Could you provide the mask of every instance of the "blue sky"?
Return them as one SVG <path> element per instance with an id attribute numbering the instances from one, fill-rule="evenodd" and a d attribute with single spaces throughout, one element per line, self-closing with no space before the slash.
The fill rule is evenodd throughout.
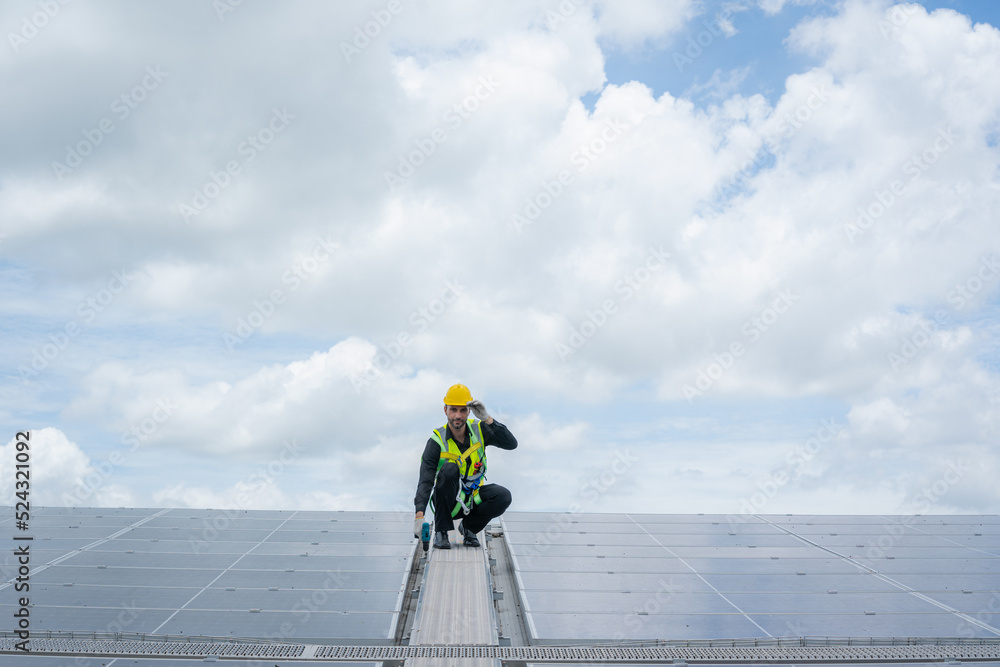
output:
<path id="1" fill-rule="evenodd" d="M 754 3 L 729 0 L 712 0 L 699 3 L 698 14 L 682 31 L 662 41 L 627 47 L 609 43 L 602 44 L 606 57 L 607 83 L 620 84 L 630 81 L 639 81 L 650 87 L 656 97 L 666 92 L 676 96 L 687 96 L 702 105 L 718 103 L 719 99 L 711 89 L 697 92 L 692 90 L 710 83 L 718 71 L 724 81 L 730 81 L 733 73 L 749 68 L 734 92 L 747 96 L 761 93 L 773 103 L 783 93 L 786 77 L 818 65 L 815 59 L 782 47 L 783 41 L 796 25 L 809 18 L 835 14 L 840 3 L 826 0 L 800 5 L 788 3 L 777 14 L 769 14 Z M 928 10 L 950 9 L 969 17 L 974 22 L 1000 26 L 1000 4 L 987 0 L 925 0 L 918 3 Z M 686 61 L 689 39 L 694 39 L 707 30 L 712 32 L 713 39 L 690 63 Z M 737 32 L 729 37 L 717 34 L 719 17 L 728 18 Z M 592 93 L 585 99 L 590 104 L 594 98 Z"/>
<path id="2" fill-rule="evenodd" d="M 392 15 L 384 3 L 241 5 L 221 14 L 199 2 L 106 7 L 69 4 L 30 31 L 37 5 L 26 0 L 1 8 L 0 84 L 20 102 L 0 108 L 10 132 L 0 140 L 0 276 L 4 293 L 0 425 L 10 434 L 31 427 L 39 439 L 37 502 L 52 504 L 409 510 L 421 446 L 441 418 L 440 398 L 450 383 L 464 381 L 519 438 L 519 450 L 491 455 L 491 480 L 511 487 L 517 510 L 560 510 L 624 450 L 642 458 L 587 511 L 736 512 L 777 473 L 793 475 L 761 512 L 902 513 L 953 463 L 969 463 L 969 473 L 933 506 L 939 512 L 995 512 L 998 422 L 996 229 L 998 168 L 1000 7 L 990 2 L 930 2 L 902 8 L 877 0 L 693 2 L 579 0 L 558 25 L 546 27 L 547 14 L 567 4 L 531 1 L 484 5 L 402 3 Z M 290 441 L 296 454 L 264 489 L 251 489 L 254 473 L 286 453 Z M 12 498 L 10 457 L 0 451 L 0 493 Z M 958 284 L 976 287 L 960 306 L 948 298 Z M 115 114 L 122 98 L 132 101 L 128 118 Z M 262 143 L 250 160 L 241 149 L 251 140 Z M 137 447 L 125 445 L 135 428 L 144 435 Z M 906 18 L 888 34 L 882 29 L 893 16 Z M 705 27 L 729 9 L 728 23 Z M 71 153 L 86 153 L 67 173 Z M 808 441 L 816 452 L 796 458 Z"/>

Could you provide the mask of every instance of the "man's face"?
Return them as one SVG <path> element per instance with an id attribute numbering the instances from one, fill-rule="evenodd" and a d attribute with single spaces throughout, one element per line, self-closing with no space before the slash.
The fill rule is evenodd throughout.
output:
<path id="1" fill-rule="evenodd" d="M 447 419 L 453 431 L 460 433 L 465 426 L 469 415 L 469 408 L 465 406 L 445 405 L 444 408 Z"/>

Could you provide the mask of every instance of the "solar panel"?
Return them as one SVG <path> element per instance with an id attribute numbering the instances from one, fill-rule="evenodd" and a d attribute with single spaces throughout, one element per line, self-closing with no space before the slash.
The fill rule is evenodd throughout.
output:
<path id="1" fill-rule="evenodd" d="M 807 636 L 902 637 L 1000 637 L 1000 613 L 984 613 L 992 602 L 1000 610 L 1000 550 L 990 547 L 1000 539 L 1000 522 L 997 517 L 976 517 L 726 516 L 523 513 L 504 516 L 503 525 L 525 605 L 527 624 L 535 642 L 546 643 L 593 641 Z"/>
<path id="2" fill-rule="evenodd" d="M 706 640 L 788 637 L 1000 637 L 1000 517 L 854 517 L 508 513 L 501 522 L 515 577 L 507 593 L 523 601 L 523 616 L 531 641 L 540 645 L 625 640 Z M 400 621 L 414 547 L 408 513 L 251 511 L 168 509 L 96 509 L 36 508 L 32 525 L 32 631 L 205 636 L 330 644 L 390 644 Z M 0 615 L 11 620 L 15 607 L 10 582 L 16 566 L 8 549 L 0 558 L 6 584 L 0 596 Z M 128 659 L 128 664 L 144 667 L 191 664 L 189 660 Z M 18 660 L 31 667 L 61 666 L 66 659 L 32 656 Z M 12 543 L 12 520 L 0 520 L 0 542 Z"/>
<path id="3" fill-rule="evenodd" d="M 165 509 L 35 508 L 32 515 L 31 632 L 37 637 L 46 631 L 84 633 L 121 632 L 310 641 L 390 641 L 395 631 L 414 547 L 410 518 L 394 513 L 365 513 Z M 7 560 L 0 609 L 4 618 L 13 619 L 15 598 L 9 582 L 17 569 Z M 12 520 L 0 521 L 0 542 L 12 544 Z"/>

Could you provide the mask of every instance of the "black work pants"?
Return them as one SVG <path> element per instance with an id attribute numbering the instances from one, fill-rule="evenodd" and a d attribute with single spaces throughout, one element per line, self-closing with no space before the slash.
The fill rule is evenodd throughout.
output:
<path id="1" fill-rule="evenodd" d="M 478 534 L 493 519 L 502 515 L 511 503 L 511 494 L 506 488 L 496 484 L 487 484 L 480 487 L 479 492 L 481 502 L 472 506 L 468 515 L 463 516 L 461 509 L 454 519 L 461 519 L 466 529 Z M 440 468 L 433 492 L 435 513 L 434 532 L 446 532 L 454 529 L 454 521 L 451 512 L 455 506 L 459 488 L 459 470 L 457 464 L 449 462 Z"/>

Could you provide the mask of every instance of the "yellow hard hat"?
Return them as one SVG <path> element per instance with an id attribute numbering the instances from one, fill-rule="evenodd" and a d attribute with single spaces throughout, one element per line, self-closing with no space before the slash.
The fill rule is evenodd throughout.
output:
<path id="1" fill-rule="evenodd" d="M 471 393 L 467 386 L 460 384 L 454 384 L 448 389 L 444 399 L 444 405 L 466 406 L 469 401 L 473 400 Z"/>

